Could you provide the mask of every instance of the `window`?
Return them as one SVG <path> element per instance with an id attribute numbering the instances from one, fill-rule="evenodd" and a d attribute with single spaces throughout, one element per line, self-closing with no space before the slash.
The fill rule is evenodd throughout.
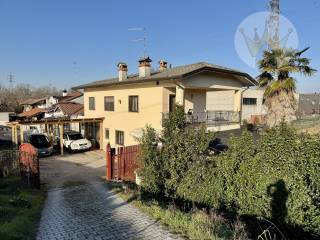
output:
<path id="1" fill-rule="evenodd" d="M 105 131 L 105 139 L 110 139 L 110 134 L 109 129 L 106 128 Z"/>
<path id="2" fill-rule="evenodd" d="M 257 105 L 257 99 L 255 98 L 243 98 L 243 105 Z"/>
<path id="3" fill-rule="evenodd" d="M 89 97 L 89 110 L 95 110 L 95 97 Z"/>
<path id="4" fill-rule="evenodd" d="M 104 107 L 105 111 L 114 111 L 114 97 L 112 96 L 105 96 L 104 99 Z"/>
<path id="5" fill-rule="evenodd" d="M 138 96 L 129 96 L 129 112 L 137 112 L 139 111 L 138 104 L 139 106 Z"/>
<path id="6" fill-rule="evenodd" d="M 124 133 L 125 132 L 121 131 L 116 130 L 115 132 L 116 138 L 116 144 L 120 145 L 124 145 Z"/>

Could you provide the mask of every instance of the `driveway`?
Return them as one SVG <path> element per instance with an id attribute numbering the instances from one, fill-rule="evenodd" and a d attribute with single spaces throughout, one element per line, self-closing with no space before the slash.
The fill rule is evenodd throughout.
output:
<path id="1" fill-rule="evenodd" d="M 135 208 L 135 207 L 119 198 L 117 194 L 109 190 L 101 180 L 105 173 L 105 160 L 103 151 L 94 151 L 84 153 L 46 158 L 40 160 L 42 182 L 47 183 L 49 189 L 48 195 L 42 215 L 37 236 L 37 239 L 76 239 L 80 240 L 85 239 L 178 239 L 179 237 L 171 233 L 157 222 Z"/>

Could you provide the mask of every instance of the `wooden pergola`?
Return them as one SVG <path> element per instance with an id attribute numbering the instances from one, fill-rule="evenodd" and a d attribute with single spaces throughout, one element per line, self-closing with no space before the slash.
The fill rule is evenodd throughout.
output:
<path id="1" fill-rule="evenodd" d="M 11 122 L 7 125 L 10 126 L 12 130 L 12 142 L 17 145 L 19 144 L 18 134 L 18 130 L 20 130 L 20 143 L 22 144 L 24 141 L 24 131 L 22 127 L 21 126 L 41 125 L 45 125 L 46 130 L 49 126 L 58 126 L 59 130 L 60 140 L 60 151 L 62 156 L 64 154 L 63 141 L 64 128 L 64 124 L 78 123 L 83 124 L 98 123 L 99 125 L 99 141 L 100 149 L 103 149 L 103 122 L 104 118 L 103 117 L 101 118 L 82 118 L 76 119 L 62 118 L 58 118 L 35 120 L 28 120 L 12 122 Z"/>

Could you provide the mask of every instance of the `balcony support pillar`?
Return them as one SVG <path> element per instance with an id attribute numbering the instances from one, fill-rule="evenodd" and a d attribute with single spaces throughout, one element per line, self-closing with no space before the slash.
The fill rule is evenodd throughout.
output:
<path id="1" fill-rule="evenodd" d="M 177 84 L 176 87 L 176 104 L 182 106 L 184 106 L 185 98 L 185 91 L 184 87 L 181 87 L 183 86 Z"/>

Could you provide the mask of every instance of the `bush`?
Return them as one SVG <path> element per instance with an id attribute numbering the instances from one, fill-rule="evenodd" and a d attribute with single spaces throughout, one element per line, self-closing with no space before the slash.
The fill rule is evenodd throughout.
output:
<path id="1" fill-rule="evenodd" d="M 141 151 L 140 162 L 141 169 L 144 171 L 138 171 L 142 178 L 142 185 L 145 189 L 145 190 L 154 194 L 161 194 L 164 190 L 163 164 L 161 160 L 162 160 L 156 146 L 159 140 L 156 131 L 149 126 L 145 126 L 147 127 L 144 129 L 142 138 L 140 140 Z"/>
<path id="2" fill-rule="evenodd" d="M 150 161 L 152 166 L 157 162 L 156 168 L 152 167 L 154 174 L 151 182 L 145 178 L 144 186 L 148 187 L 152 186 L 173 199 L 181 199 L 216 209 L 223 209 L 241 216 L 262 217 L 268 219 L 290 236 L 297 236 L 297 229 L 320 235 L 320 136 L 312 136 L 305 134 L 299 134 L 284 123 L 267 131 L 258 143 L 254 143 L 252 135 L 246 131 L 238 138 L 231 138 L 229 150 L 217 156 L 208 156 L 207 150 L 209 142 L 213 137 L 212 133 L 207 134 L 204 128 L 196 129 L 189 128 L 184 119 L 183 110 L 178 107 L 175 113 L 170 116 L 164 125 L 164 129 L 162 133 L 163 147 L 161 151 L 144 147 L 148 154 L 144 153 L 146 157 Z M 148 171 L 149 167 L 141 171 Z"/>

